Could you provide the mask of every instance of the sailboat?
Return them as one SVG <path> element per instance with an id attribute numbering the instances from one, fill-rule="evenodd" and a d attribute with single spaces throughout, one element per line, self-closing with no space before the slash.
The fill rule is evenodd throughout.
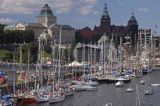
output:
<path id="1" fill-rule="evenodd" d="M 60 25 L 60 34 L 59 38 L 58 53 L 58 66 L 57 64 L 58 68 L 58 78 L 56 82 L 55 76 L 54 76 L 50 92 L 49 97 L 49 103 L 51 104 L 52 103 L 56 103 L 64 101 L 65 97 L 65 96 L 62 92 L 62 83 L 60 78 L 61 76 L 60 77 L 61 71 L 61 40 L 62 28 Z"/>
<path id="2" fill-rule="evenodd" d="M 33 95 L 29 94 L 28 95 L 28 91 L 22 92 L 22 90 L 20 94 L 18 94 L 18 101 L 22 101 L 23 104 L 28 104 L 37 103 L 37 102 L 34 97 Z M 20 68 L 19 73 L 18 80 L 21 86 L 25 85 L 24 84 L 23 78 L 22 75 L 22 45 L 20 45 L 20 65 L 19 70 Z M 26 74 L 25 77 L 26 79 Z"/>
<path id="3" fill-rule="evenodd" d="M 42 53 L 41 46 L 42 48 L 41 39 L 38 39 L 38 57 L 36 70 L 38 71 L 40 78 L 41 88 L 39 88 L 39 84 L 36 83 L 37 82 L 35 77 L 35 94 L 34 93 L 35 98 L 38 103 L 47 102 L 49 99 L 49 95 L 48 97 L 47 91 L 46 93 L 43 87 L 43 82 L 42 84 L 43 80 L 43 76 L 42 73 L 43 75 L 42 70 Z"/>

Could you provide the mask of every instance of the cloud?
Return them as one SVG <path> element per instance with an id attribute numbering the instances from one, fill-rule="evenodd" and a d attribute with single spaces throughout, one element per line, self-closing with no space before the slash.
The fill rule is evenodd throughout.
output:
<path id="1" fill-rule="evenodd" d="M 87 15 L 93 12 L 94 12 L 91 6 L 84 6 L 79 9 L 79 10 L 82 15 Z"/>
<path id="2" fill-rule="evenodd" d="M 149 10 L 149 8 L 139 8 L 138 11 L 143 12 L 148 12 Z"/>
<path id="3" fill-rule="evenodd" d="M 11 24 L 15 22 L 15 20 L 8 18 L 0 18 L 0 23 L 5 24 Z"/>
<path id="4" fill-rule="evenodd" d="M 45 2 L 45 0 L 38 0 L 38 3 L 37 0 L 17 0 L 19 1 L 15 0 L 0 0 L 0 13 L 9 14 L 34 14 L 36 12 L 40 11 L 40 10 L 44 4 Z M 48 1 L 49 6 L 50 5 L 54 12 L 62 14 L 65 13 L 67 13 L 73 10 L 74 11 L 82 11 L 79 13 L 85 14 L 89 13 L 93 13 L 91 9 L 92 9 L 98 0 L 51 0 L 53 1 Z M 84 10 L 86 8 L 88 12 L 85 13 Z"/>

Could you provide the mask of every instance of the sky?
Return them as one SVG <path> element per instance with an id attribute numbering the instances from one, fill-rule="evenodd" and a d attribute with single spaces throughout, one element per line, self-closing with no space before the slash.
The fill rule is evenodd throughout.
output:
<path id="1" fill-rule="evenodd" d="M 160 31 L 160 14 L 158 10 L 160 10 L 160 0 L 0 0 L 0 23 L 7 24 L 13 24 L 19 22 L 24 22 L 28 23 L 31 22 L 35 22 L 37 14 L 38 16 L 39 14 L 41 9 L 45 3 L 48 3 L 52 10 L 55 16 L 57 16 L 57 23 L 60 24 L 65 24 L 70 25 L 76 29 L 83 28 L 87 26 L 93 29 L 94 25 L 99 26 L 101 16 L 103 11 L 105 1 L 107 3 L 109 14 L 111 18 L 111 23 L 117 25 L 127 25 L 127 23 L 130 17 L 132 12 L 134 12 L 140 28 L 151 28 L 159 33 Z M 157 28 L 154 27 L 157 26 Z"/>

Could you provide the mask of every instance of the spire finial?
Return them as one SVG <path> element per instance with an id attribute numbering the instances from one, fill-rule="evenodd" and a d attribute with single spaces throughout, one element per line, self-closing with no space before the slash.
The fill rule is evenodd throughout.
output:
<path id="1" fill-rule="evenodd" d="M 134 16 L 134 9 L 132 7 L 132 10 L 131 15 Z"/>
<path id="2" fill-rule="evenodd" d="M 104 6 L 103 15 L 101 16 L 109 16 L 107 4 L 107 1 L 106 1 Z"/>

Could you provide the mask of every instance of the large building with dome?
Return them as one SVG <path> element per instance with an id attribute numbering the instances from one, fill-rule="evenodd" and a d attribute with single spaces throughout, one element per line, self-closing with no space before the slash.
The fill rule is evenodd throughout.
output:
<path id="1" fill-rule="evenodd" d="M 62 44 L 71 44 L 75 39 L 75 30 L 72 26 L 68 25 L 59 25 L 57 22 L 57 17 L 53 14 L 52 10 L 48 4 L 45 4 L 42 8 L 39 15 L 36 17 L 36 21 L 37 22 L 33 23 L 20 22 L 14 25 L 9 25 L 5 27 L 5 30 L 21 30 L 32 29 L 34 32 L 35 38 L 38 39 L 38 37 L 42 34 L 47 31 L 47 32 L 49 36 L 50 37 L 46 38 L 44 39 L 54 40 L 55 43 L 58 43 L 60 32 L 60 27 L 61 29 L 61 38 Z"/>

